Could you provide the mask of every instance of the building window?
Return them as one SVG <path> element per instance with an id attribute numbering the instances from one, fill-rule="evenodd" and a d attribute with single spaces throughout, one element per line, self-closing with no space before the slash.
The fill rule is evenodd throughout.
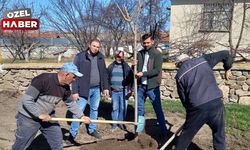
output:
<path id="1" fill-rule="evenodd" d="M 231 19 L 230 19 L 232 15 L 232 5 L 228 3 L 208 3 L 204 4 L 201 21 L 200 31 L 203 32 L 228 32 L 229 30 Z"/>

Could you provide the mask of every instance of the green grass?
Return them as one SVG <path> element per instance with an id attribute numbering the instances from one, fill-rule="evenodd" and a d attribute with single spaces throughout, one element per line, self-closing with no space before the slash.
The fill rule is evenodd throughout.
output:
<path id="1" fill-rule="evenodd" d="M 177 113 L 181 115 L 181 117 L 185 117 L 185 110 L 182 105 L 179 101 L 167 100 L 169 101 L 162 101 L 162 107 L 164 112 L 166 112 Z M 152 105 L 148 99 L 145 103 L 145 110 L 146 114 L 151 114 L 153 113 L 154 115 L 154 111 Z"/>
<path id="2" fill-rule="evenodd" d="M 163 111 L 164 110 L 165 110 L 172 113 L 178 113 L 183 114 L 183 116 L 184 118 L 186 113 L 185 110 L 180 101 L 169 100 L 167 101 L 162 102 Z"/>
<path id="3" fill-rule="evenodd" d="M 250 128 L 250 116 L 249 118 L 250 112 L 250 106 L 245 105 L 233 104 L 228 104 L 225 106 L 226 110 L 226 121 L 228 125 L 228 127 L 233 127 L 237 129 L 246 130 Z"/>
<path id="4" fill-rule="evenodd" d="M 226 133 L 230 135 L 234 136 L 238 138 L 246 138 L 250 140 L 250 116 L 249 118 L 250 112 L 250 106 L 248 105 L 231 104 L 227 104 L 225 107 L 226 128 Z"/>
<path id="5" fill-rule="evenodd" d="M 178 113 L 182 114 L 183 117 L 185 117 L 185 110 L 182 105 L 179 101 L 169 100 L 165 101 L 167 100 L 163 101 L 162 102 L 162 107 L 164 112 Z M 148 98 L 145 103 L 145 113 L 148 114 L 154 114 L 154 111 L 152 105 L 149 100 Z M 134 102 L 130 101 L 129 100 L 129 105 L 133 106 L 132 107 L 134 106 Z"/>

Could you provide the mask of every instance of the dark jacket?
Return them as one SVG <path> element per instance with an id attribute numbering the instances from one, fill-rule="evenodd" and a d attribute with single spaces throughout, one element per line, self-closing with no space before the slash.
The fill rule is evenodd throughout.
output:
<path id="1" fill-rule="evenodd" d="M 147 77 L 147 81 L 148 89 L 151 89 L 160 86 L 161 80 L 161 76 L 162 66 L 163 60 L 161 52 L 160 52 L 156 49 L 153 46 L 152 48 L 148 50 L 149 58 L 147 67 L 147 71 L 145 72 L 143 72 L 143 77 Z M 138 72 L 142 72 L 144 60 L 145 54 L 145 50 L 142 50 L 138 52 L 137 59 L 138 60 L 137 67 Z M 141 78 L 139 78 L 138 83 L 139 86 L 141 83 Z"/>
<path id="2" fill-rule="evenodd" d="M 182 64 L 178 71 L 176 76 L 177 90 L 182 103 L 184 107 L 188 110 L 192 109 L 201 105 L 223 97 L 222 93 L 217 84 L 213 72 L 213 68 L 217 63 L 222 62 L 223 62 L 225 70 L 229 70 L 232 66 L 232 58 L 227 50 L 205 55 L 201 57 L 192 59 L 187 61 Z"/>
<path id="3" fill-rule="evenodd" d="M 128 90 L 132 90 L 133 82 L 133 72 L 129 65 L 125 62 L 124 61 L 120 64 L 122 65 L 123 73 L 123 77 L 124 81 L 123 79 L 122 84 L 125 90 L 126 86 Z M 115 64 L 117 64 L 117 62 L 115 61 L 109 65 L 108 68 L 109 86 L 110 84 L 111 86 L 111 78 L 113 69 Z"/>
<path id="4" fill-rule="evenodd" d="M 86 51 L 84 51 L 79 53 L 75 56 L 74 63 L 78 68 L 79 72 L 83 73 L 83 77 L 77 77 L 75 81 L 73 81 L 72 86 L 72 92 L 75 93 L 79 93 L 79 96 L 82 97 L 88 98 L 89 94 L 90 84 L 90 77 L 91 67 L 91 63 L 88 52 Z M 104 57 L 102 53 L 98 52 L 97 55 L 97 62 L 100 75 L 100 87 L 101 91 L 105 89 L 109 89 L 108 84 L 108 76 L 105 62 Z"/>

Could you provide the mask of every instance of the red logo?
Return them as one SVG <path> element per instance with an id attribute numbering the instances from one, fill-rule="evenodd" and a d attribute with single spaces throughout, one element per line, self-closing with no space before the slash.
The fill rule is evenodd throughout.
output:
<path id="1" fill-rule="evenodd" d="M 30 18 L 5 18 L 1 20 L 1 26 L 2 30 L 35 30 L 39 29 L 39 21 L 38 19 Z"/>

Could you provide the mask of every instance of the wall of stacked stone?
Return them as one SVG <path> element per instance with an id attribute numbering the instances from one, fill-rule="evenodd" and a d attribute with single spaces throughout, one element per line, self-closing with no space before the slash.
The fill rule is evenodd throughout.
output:
<path id="1" fill-rule="evenodd" d="M 219 88 L 222 90 L 224 97 L 223 99 L 225 103 L 235 103 L 246 104 L 250 104 L 250 69 L 232 69 L 233 76 L 233 80 L 225 80 L 224 73 L 226 72 L 222 69 L 215 69 L 214 72 Z M 176 69 L 164 69 L 163 72 L 163 77 L 161 85 L 161 89 L 162 99 L 166 99 L 177 100 L 178 98 L 178 94 L 176 88 L 175 80 L 175 76 L 177 71 Z"/>
<path id="2" fill-rule="evenodd" d="M 230 103 L 250 104 L 250 67 L 243 67 L 239 68 L 232 68 L 232 72 L 234 76 L 232 80 L 225 80 L 224 75 L 224 70 L 217 67 L 214 71 L 218 85 L 223 92 L 224 98 L 224 102 L 227 103 L 232 102 Z M 32 67 L 21 66 L 17 67 L 12 67 L 4 66 L 0 74 L 0 91 L 5 90 L 15 90 L 24 93 L 30 83 L 31 79 L 39 74 L 46 72 L 57 72 L 60 65 L 55 66 L 49 66 L 40 68 Z M 175 67 L 170 68 L 166 67 L 163 67 L 162 75 L 161 92 L 163 100 L 178 100 L 178 94 L 176 88 L 175 79 L 174 79 L 177 71 Z"/>

